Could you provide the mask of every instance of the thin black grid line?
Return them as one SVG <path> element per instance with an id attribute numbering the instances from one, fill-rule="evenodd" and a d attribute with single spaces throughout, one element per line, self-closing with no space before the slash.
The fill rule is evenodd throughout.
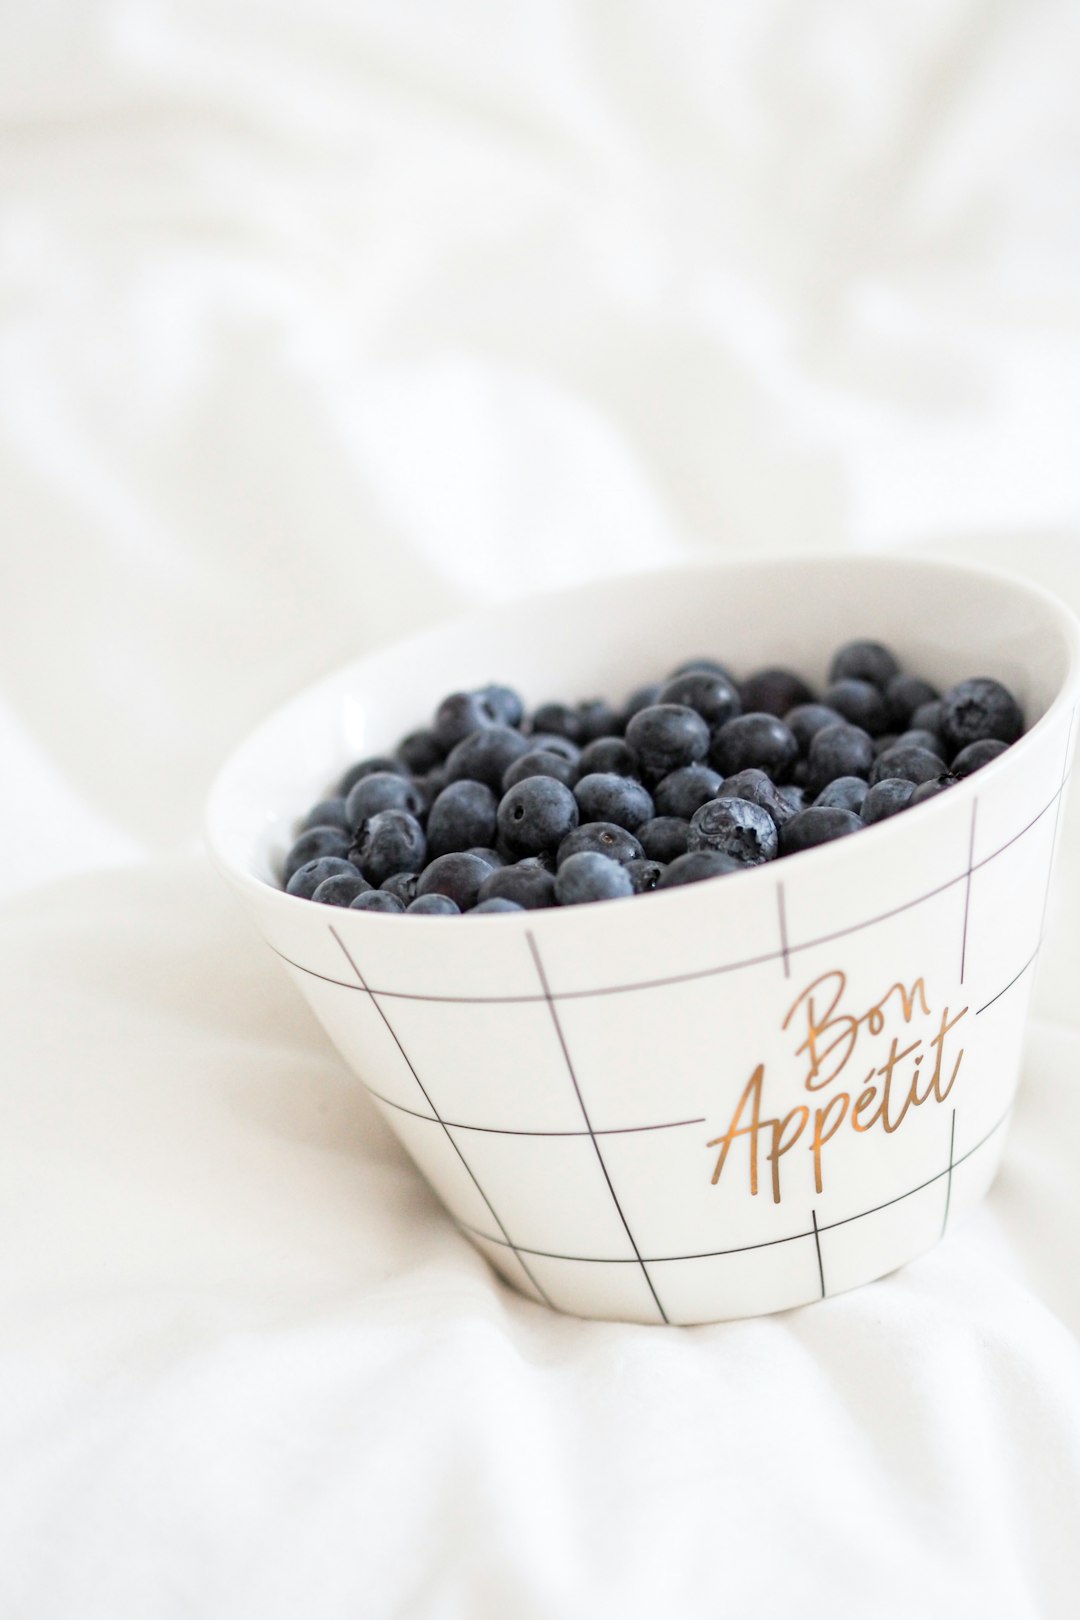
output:
<path id="1" fill-rule="evenodd" d="M 1029 971 L 1036 961 L 1041 951 L 1041 940 L 1039 945 L 1016 975 L 993 997 L 976 1011 L 976 1016 L 980 1015 L 993 1005 L 1020 981 L 1019 980 Z"/>
<path id="2" fill-rule="evenodd" d="M 551 1308 L 555 1308 L 551 1299 L 509 1236 L 508 1232 L 447 1124 L 439 1116 L 431 1097 L 410 1060 L 396 1032 L 374 994 L 369 990 L 365 979 L 351 954 L 331 924 L 330 931 L 371 1002 L 375 1007 L 433 1114 L 441 1125 L 446 1136 L 503 1236 L 507 1245 L 514 1253 L 523 1271 L 543 1301 Z"/>
<path id="3" fill-rule="evenodd" d="M 813 1231 L 819 1276 L 820 1288 L 822 1300 L 826 1297 L 826 1290 L 823 1267 L 819 1228 L 815 1208 L 811 1212 L 813 1227 Z"/>
<path id="4" fill-rule="evenodd" d="M 978 803 L 978 797 L 973 798 L 965 892 L 960 980 L 963 985 L 965 978 L 969 919 Z"/>
<path id="5" fill-rule="evenodd" d="M 705 1123 L 705 1117 L 627 1127 L 598 1128 L 592 1134 L 587 1130 L 548 1130 L 487 1126 L 452 1120 L 412 1109 L 388 1097 L 361 1081 L 369 1096 L 388 1107 L 425 1122 L 441 1125 L 445 1128 L 508 1136 L 549 1138 L 583 1138 L 591 1135 L 620 1135 L 663 1130 Z"/>
<path id="6" fill-rule="evenodd" d="M 941 1236 L 944 1237 L 948 1222 L 951 1199 L 951 1191 L 954 1162 L 953 1158 L 955 1137 L 956 1111 L 954 1107 L 951 1116 L 948 1173 L 945 1203 L 941 1231 Z"/>
<path id="7" fill-rule="evenodd" d="M 617 1195 L 590 1119 L 571 1058 L 557 1010 L 550 996 L 545 970 L 531 930 L 528 930 L 526 936 L 571 1081 L 598 1161 L 620 1219 L 663 1322 L 668 1325 L 669 1320 L 645 1264 Z"/>
<path id="8" fill-rule="evenodd" d="M 782 959 L 783 949 L 730 963 L 721 964 L 670 976 L 582 990 L 550 991 L 548 996 L 530 993 L 506 995 L 440 995 L 366 987 L 367 993 L 378 998 L 437 1004 L 516 1004 L 569 1001 L 636 992 L 709 978 Z M 966 870 L 953 878 L 896 907 L 863 921 L 801 943 L 787 945 L 789 955 L 813 949 L 866 929 L 925 903 L 968 879 Z M 972 865 L 971 872 L 978 872 L 1004 853 L 1031 830 L 1061 800 L 1067 780 L 1067 776 L 1049 802 L 1025 827 L 989 855 Z M 356 992 L 363 987 L 321 974 L 290 958 L 274 946 L 269 946 L 276 956 L 299 972 Z"/>
<path id="9" fill-rule="evenodd" d="M 779 925 L 784 973 L 785 978 L 790 978 L 790 955 L 788 941 L 785 895 L 783 881 L 777 881 L 777 898 Z"/>
<path id="10" fill-rule="evenodd" d="M 1069 756 L 1076 714 L 1075 705 L 1070 718 L 1063 764 L 1062 779 L 1055 815 L 1048 872 L 1040 925 L 1040 942 L 1044 935 L 1054 869 L 1054 864 L 1059 827 L 1062 799 L 1068 775 Z"/>
<path id="11" fill-rule="evenodd" d="M 1005 1124 L 1014 1106 L 1010 1105 L 984 1136 L 949 1166 L 904 1192 L 856 1214 L 817 1226 L 817 1232 L 821 1234 L 865 1218 L 917 1194 L 949 1174 L 980 1150 Z M 644 1256 L 642 1264 L 653 1265 L 717 1258 L 808 1239 L 814 1236 L 814 1226 L 804 1231 L 787 1234 L 782 1237 L 720 1250 L 674 1255 Z M 636 1260 L 629 1257 L 587 1256 L 564 1254 L 520 1245 L 524 1252 L 536 1257 L 577 1263 L 622 1264 L 638 1264 Z M 502 1240 L 458 1220 L 456 1224 L 464 1231 L 489 1243 L 503 1247 Z"/>

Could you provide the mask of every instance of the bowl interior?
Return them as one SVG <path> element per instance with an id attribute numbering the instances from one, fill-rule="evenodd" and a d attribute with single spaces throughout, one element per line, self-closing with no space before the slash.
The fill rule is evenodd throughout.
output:
<path id="1" fill-rule="evenodd" d="M 489 609 L 364 657 L 309 689 L 268 719 L 230 758 L 212 792 L 206 825 L 212 852 L 235 873 L 274 883 L 297 821 L 349 764 L 367 754 L 390 751 L 405 732 L 426 724 L 444 694 L 495 680 L 514 685 L 531 706 L 547 699 L 575 700 L 603 696 L 615 701 L 693 655 L 717 656 L 740 675 L 773 663 L 794 667 L 816 686 L 825 685 L 828 660 L 838 645 L 857 636 L 881 639 L 894 649 L 904 668 L 944 687 L 969 675 L 991 675 L 1011 687 L 1023 706 L 1030 733 L 1074 684 L 1078 661 L 1077 623 L 1065 607 L 1040 589 L 1004 574 L 917 558 L 840 556 L 687 566 L 600 581 L 573 590 Z"/>

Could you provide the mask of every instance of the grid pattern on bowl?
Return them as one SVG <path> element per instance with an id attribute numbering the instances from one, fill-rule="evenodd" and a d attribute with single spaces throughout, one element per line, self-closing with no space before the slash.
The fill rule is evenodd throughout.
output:
<path id="1" fill-rule="evenodd" d="M 833 940 L 879 926 L 930 901 L 947 890 L 959 890 L 957 954 L 961 984 L 968 969 L 969 923 L 983 874 L 1053 814 L 1036 943 L 1021 962 L 1013 962 L 974 1014 L 981 1018 L 1027 978 L 1037 959 L 1044 933 L 1062 801 L 1068 777 L 1076 710 L 1071 714 L 1057 788 L 1037 814 L 976 860 L 979 798 L 973 795 L 966 866 L 946 881 L 884 913 L 862 918 L 833 933 L 802 940 L 791 937 L 784 879 L 776 880 L 776 946 L 747 960 L 720 963 L 699 973 L 634 984 L 598 984 L 591 989 L 553 990 L 534 932 L 526 932 L 537 985 L 531 994 L 483 997 L 430 997 L 371 985 L 356 957 L 332 922 L 328 924 L 347 976 L 331 977 L 284 957 L 297 972 L 367 999 L 396 1049 L 414 1087 L 413 1106 L 368 1087 L 377 1104 L 437 1132 L 458 1168 L 477 1216 L 474 1221 L 453 1210 L 455 1221 L 506 1273 L 516 1266 L 526 1289 L 547 1304 L 573 1310 L 578 1289 L 568 1279 L 567 1269 L 620 1268 L 648 1304 L 628 1306 L 628 1312 L 667 1323 L 680 1320 L 680 1310 L 669 1303 L 664 1278 L 684 1272 L 689 1265 L 721 1262 L 783 1248 L 783 1265 L 798 1268 L 802 1298 L 824 1298 L 830 1291 L 830 1245 L 841 1243 L 843 1230 L 868 1219 L 891 1220 L 894 1212 L 909 1211 L 932 1238 L 947 1229 L 957 1175 L 980 1178 L 979 1159 L 986 1159 L 991 1174 L 1012 1102 L 957 1156 L 957 1109 L 948 1110 L 947 1140 L 942 1140 L 939 1169 L 897 1195 L 831 1220 L 821 1220 L 812 1205 L 792 1230 L 756 1243 L 697 1252 L 655 1253 L 639 1245 L 604 1148 L 606 1140 L 640 1133 L 669 1132 L 704 1123 L 704 1115 L 597 1128 L 580 1082 L 561 1004 L 621 994 L 714 974 L 743 973 L 777 963 L 790 978 L 793 958 Z M 529 1129 L 457 1119 L 439 1110 L 430 1081 L 422 1080 L 401 1032 L 395 1001 L 513 1004 L 534 1003 L 545 1010 L 555 1035 L 575 1120 L 550 1129 Z M 500 1198 L 479 1161 L 484 1156 L 471 1145 L 486 1136 L 529 1138 L 537 1142 L 576 1141 L 593 1166 L 594 1193 L 605 1205 L 612 1229 L 624 1235 L 623 1252 L 581 1254 L 570 1248 L 541 1246 L 511 1235 L 498 1210 Z"/>

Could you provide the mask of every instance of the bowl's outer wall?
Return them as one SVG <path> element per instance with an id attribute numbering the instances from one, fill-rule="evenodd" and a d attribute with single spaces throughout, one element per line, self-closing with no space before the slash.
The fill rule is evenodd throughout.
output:
<path id="1" fill-rule="evenodd" d="M 1061 803 L 1074 741 L 1075 626 L 1054 602 L 1012 582 L 928 563 L 794 564 L 778 602 L 774 567 L 700 569 L 617 582 L 496 617 L 488 630 L 452 627 L 364 661 L 289 706 L 242 748 L 214 791 L 210 844 L 330 1035 L 456 1220 L 506 1278 L 532 1296 L 581 1315 L 684 1324 L 782 1309 L 876 1278 L 929 1247 L 986 1190 L 999 1162 L 1020 1066 L 1025 1015 L 1045 918 Z M 780 658 L 820 679 L 834 645 L 861 632 L 891 641 L 909 666 L 946 683 L 966 673 L 995 673 L 1018 689 L 1034 728 L 1017 748 L 942 798 L 855 838 L 757 871 L 628 902 L 491 919 L 391 919 L 294 902 L 260 881 L 288 841 L 293 820 L 350 758 L 389 746 L 449 688 L 505 678 L 537 697 L 620 692 L 696 652 L 714 653 L 742 669 Z M 603 604 L 607 637 L 584 658 L 579 642 Z"/>

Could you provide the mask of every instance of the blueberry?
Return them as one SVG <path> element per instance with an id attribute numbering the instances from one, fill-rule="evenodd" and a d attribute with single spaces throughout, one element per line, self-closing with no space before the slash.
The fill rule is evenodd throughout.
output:
<path id="1" fill-rule="evenodd" d="M 504 793 L 517 783 L 533 776 L 550 776 L 571 788 L 579 775 L 577 765 L 562 755 L 546 749 L 531 749 L 512 762 L 505 771 L 501 785 Z"/>
<path id="2" fill-rule="evenodd" d="M 749 768 L 761 768 L 776 781 L 788 773 L 798 754 L 798 744 L 790 729 L 775 715 L 762 711 L 754 711 L 732 719 L 715 733 L 710 754 L 710 763 L 726 777 Z"/>
<path id="3" fill-rule="evenodd" d="M 424 865 L 427 849 L 424 831 L 417 819 L 404 810 L 390 809 L 378 812 L 363 823 L 358 832 L 355 853 L 351 856 L 366 878 L 377 888 L 394 873 L 420 871 Z"/>
<path id="4" fill-rule="evenodd" d="M 638 829 L 638 836 L 643 853 L 651 860 L 665 865 L 687 852 L 690 824 L 687 819 L 660 815 L 644 823 Z"/>
<path id="5" fill-rule="evenodd" d="M 610 773 L 627 776 L 635 776 L 637 767 L 634 754 L 623 737 L 605 736 L 593 740 L 584 747 L 581 753 L 578 768 L 581 775 L 600 773 Z"/>
<path id="6" fill-rule="evenodd" d="M 497 723 L 507 727 L 520 727 L 524 717 L 524 705 L 520 696 L 514 689 L 498 684 L 489 684 L 480 690 L 479 695 L 495 713 Z"/>
<path id="7" fill-rule="evenodd" d="M 723 677 L 733 686 L 737 684 L 729 667 L 716 660 L 706 657 L 690 658 L 681 663 L 673 670 L 668 678 L 673 679 L 681 675 L 702 672 Z"/>
<path id="8" fill-rule="evenodd" d="M 339 873 L 325 878 L 318 885 L 310 898 L 319 903 L 345 907 L 349 906 L 358 895 L 370 891 L 371 885 L 357 873 L 350 874 Z"/>
<path id="9" fill-rule="evenodd" d="M 777 792 L 791 815 L 798 813 L 806 807 L 806 791 L 803 786 L 792 783 L 778 787 Z"/>
<path id="10" fill-rule="evenodd" d="M 294 873 L 319 857 L 346 857 L 351 843 L 351 836 L 339 826 L 312 826 L 297 838 L 285 856 L 282 874 L 283 885 L 287 887 Z"/>
<path id="11" fill-rule="evenodd" d="M 346 801 L 346 814 L 351 828 L 357 830 L 367 819 L 384 810 L 397 809 L 406 811 L 411 815 L 416 816 L 423 813 L 424 803 L 422 794 L 411 780 L 390 772 L 378 772 L 366 776 L 358 781 L 351 790 Z"/>
<path id="12" fill-rule="evenodd" d="M 490 913 L 497 913 L 520 912 L 525 909 L 522 905 L 508 898 L 499 896 L 492 896 L 479 902 L 472 908 L 471 915 Z"/>
<path id="13" fill-rule="evenodd" d="M 602 738 L 608 738 L 622 732 L 624 723 L 621 716 L 605 700 L 593 699 L 578 704 L 577 708 L 580 722 L 582 742 L 586 745 Z"/>
<path id="14" fill-rule="evenodd" d="M 488 878 L 497 874 L 479 857 L 462 852 L 453 852 L 438 857 L 427 866 L 421 874 L 417 889 L 417 898 L 423 895 L 437 893 L 448 895 L 463 912 L 471 909 L 476 903 L 481 887 Z"/>
<path id="15" fill-rule="evenodd" d="M 704 759 L 709 749 L 710 732 L 705 720 L 694 710 L 684 705 L 660 703 L 640 711 L 629 720 L 626 731 L 626 739 L 647 779 L 656 780 L 679 768 Z"/>
<path id="16" fill-rule="evenodd" d="M 884 691 L 900 672 L 899 663 L 890 650 L 880 643 L 873 641 L 854 641 L 837 650 L 829 669 L 829 681 L 834 682 L 852 678 L 870 683 Z"/>
<path id="17" fill-rule="evenodd" d="M 405 908 L 399 899 L 382 889 L 372 889 L 358 895 L 350 904 L 350 909 L 387 913 L 404 913 Z"/>
<path id="18" fill-rule="evenodd" d="M 855 776 L 842 776 L 835 779 L 818 794 L 814 801 L 814 806 L 840 808 L 861 815 L 869 790 L 868 782 L 863 778 Z"/>
<path id="19" fill-rule="evenodd" d="M 1000 740 L 988 739 L 969 744 L 958 753 L 952 762 L 951 769 L 952 774 L 960 778 L 969 776 L 1007 751 L 1008 745 Z"/>
<path id="20" fill-rule="evenodd" d="M 554 753 L 566 760 L 575 764 L 579 761 L 581 749 L 574 741 L 557 733 L 533 731 L 529 736 L 530 751 L 540 750 Z"/>
<path id="21" fill-rule="evenodd" d="M 879 688 L 870 682 L 851 678 L 846 678 L 830 684 L 824 695 L 826 704 L 836 710 L 850 723 L 868 732 L 873 736 L 886 732 L 888 725 L 885 699 Z"/>
<path id="22" fill-rule="evenodd" d="M 915 787 L 910 803 L 913 806 L 923 803 L 956 785 L 959 779 L 950 772 L 945 772 L 940 776 L 921 783 Z"/>
<path id="23" fill-rule="evenodd" d="M 498 807 L 498 829 L 502 842 L 517 856 L 537 854 L 546 851 L 554 853 L 565 836 L 579 823 L 579 809 L 574 794 L 564 784 L 547 775 L 527 778 L 511 787 L 504 795 Z M 612 778 L 621 782 L 626 779 Z"/>
<path id="24" fill-rule="evenodd" d="M 659 701 L 660 684 L 649 684 L 637 688 L 628 696 L 621 710 L 621 717 L 622 723 L 620 730 L 624 731 L 627 724 L 632 716 L 643 709 L 654 705 Z"/>
<path id="25" fill-rule="evenodd" d="M 620 864 L 595 851 L 582 851 L 569 857 L 560 865 L 555 882 L 556 898 L 560 905 L 572 905 L 630 896 L 634 893 L 631 878 Z"/>
<path id="26" fill-rule="evenodd" d="M 884 733 L 874 738 L 874 744 L 875 758 L 878 757 L 889 749 L 896 746 L 899 736 L 895 733 Z M 915 733 L 916 736 L 929 736 L 929 733 Z"/>
<path id="27" fill-rule="evenodd" d="M 336 827 L 346 832 L 350 832 L 351 828 L 346 815 L 345 800 L 339 796 L 316 803 L 304 818 L 300 825 L 299 832 L 322 826 Z"/>
<path id="28" fill-rule="evenodd" d="M 429 855 L 435 857 L 454 851 L 463 851 L 478 845 L 488 846 L 495 840 L 497 825 L 498 799 L 490 787 L 479 781 L 458 780 L 451 783 L 438 796 L 428 813 L 427 832 Z"/>
<path id="29" fill-rule="evenodd" d="M 667 866 L 656 885 L 658 891 L 680 886 L 739 871 L 747 870 L 746 864 L 717 851 L 707 850 L 696 850 L 679 857 Z"/>
<path id="30" fill-rule="evenodd" d="M 645 787 L 635 779 L 608 773 L 596 773 L 580 779 L 573 790 L 582 820 L 613 822 L 631 832 L 654 815 L 654 804 L 651 796 Z"/>
<path id="31" fill-rule="evenodd" d="M 717 794 L 716 798 L 736 798 L 750 801 L 768 812 L 778 827 L 788 820 L 793 812 L 784 796 L 784 791 L 776 787 L 771 778 L 763 771 L 752 768 L 737 773 L 725 779 Z"/>
<path id="32" fill-rule="evenodd" d="M 483 692 L 457 692 L 443 699 L 436 712 L 432 729 L 439 744 L 447 753 L 467 736 L 480 729 L 503 723 L 500 712 Z"/>
<path id="33" fill-rule="evenodd" d="M 814 737 L 808 757 L 808 775 L 806 785 L 809 793 L 815 796 L 836 777 L 850 775 L 868 777 L 874 765 L 874 752 L 873 739 L 863 730 L 846 722 L 836 726 L 825 728 Z"/>
<path id="34" fill-rule="evenodd" d="M 695 764 L 678 769 L 665 776 L 656 785 L 653 795 L 656 812 L 660 815 L 688 820 L 701 805 L 716 797 L 723 783 L 723 777 L 705 764 Z"/>
<path id="35" fill-rule="evenodd" d="M 901 674 L 891 680 L 886 689 L 886 704 L 889 724 L 899 732 L 913 725 L 913 716 L 923 706 L 937 701 L 939 694 L 931 684 L 919 677 Z"/>
<path id="36" fill-rule="evenodd" d="M 556 904 L 554 875 L 538 862 L 528 859 L 492 871 L 484 880 L 479 891 L 480 899 L 502 898 L 514 901 L 525 910 L 542 909 Z"/>
<path id="37" fill-rule="evenodd" d="M 532 715 L 529 729 L 534 734 L 551 734 L 564 737 L 579 747 L 585 739 L 582 717 L 577 709 L 569 705 L 557 702 L 550 702 L 541 705 Z"/>
<path id="38" fill-rule="evenodd" d="M 673 677 L 661 689 L 659 703 L 690 707 L 702 717 L 712 729 L 741 713 L 741 704 L 738 692 L 733 683 L 725 677 L 698 669 Z"/>
<path id="39" fill-rule="evenodd" d="M 579 826 L 568 834 L 560 843 L 557 854 L 557 867 L 561 867 L 564 861 L 573 855 L 583 852 L 599 853 L 622 864 L 632 859 L 642 858 L 645 852 L 639 839 L 621 825 L 607 821 L 595 821 Z"/>
<path id="40" fill-rule="evenodd" d="M 321 883 L 334 876 L 359 877 L 356 866 L 341 857 L 324 855 L 310 860 L 292 872 L 286 886 L 286 892 L 295 897 L 310 900 Z"/>
<path id="41" fill-rule="evenodd" d="M 485 861 L 492 869 L 502 867 L 505 863 L 504 857 L 495 849 L 483 846 L 472 846 L 465 852 L 476 856 Z"/>
<path id="42" fill-rule="evenodd" d="M 346 798 L 358 781 L 369 775 L 388 772 L 406 777 L 410 774 L 408 767 L 399 760 L 388 756 L 372 756 L 356 763 L 343 774 L 336 791 L 339 796 Z"/>
<path id="43" fill-rule="evenodd" d="M 469 735 L 452 749 L 446 760 L 446 772 L 448 781 L 472 780 L 484 783 L 493 790 L 501 793 L 504 774 L 513 762 L 530 751 L 531 743 L 520 732 L 508 727 L 499 725 L 484 728 Z"/>
<path id="44" fill-rule="evenodd" d="M 420 875 L 420 871 L 396 872 L 383 879 L 382 889 L 401 901 L 406 910 L 416 897 Z"/>
<path id="45" fill-rule="evenodd" d="M 425 775 L 415 779 L 415 784 L 423 802 L 424 813 L 426 814 L 435 800 L 448 784 L 448 779 L 444 763 L 434 768 Z"/>
<path id="46" fill-rule="evenodd" d="M 406 907 L 406 913 L 428 915 L 460 915 L 460 909 L 450 896 L 439 893 L 432 893 L 416 897 Z"/>
<path id="47" fill-rule="evenodd" d="M 844 808 L 811 806 L 794 817 L 786 825 L 780 835 L 781 851 L 782 855 L 791 855 L 861 830 L 863 823 L 859 816 Z"/>
<path id="48" fill-rule="evenodd" d="M 923 729 L 911 729 L 895 736 L 893 747 L 920 748 L 942 757 L 944 745 L 939 735 Z M 879 755 L 887 751 L 879 748 Z"/>
<path id="49" fill-rule="evenodd" d="M 918 748 L 897 747 L 880 756 L 874 763 L 870 777 L 872 785 L 888 778 L 904 778 L 918 785 L 939 776 L 945 770 L 945 763 L 940 757 L 926 749 Z"/>
<path id="50" fill-rule="evenodd" d="M 776 667 L 760 670 L 740 684 L 739 691 L 743 709 L 748 713 L 765 713 L 780 718 L 795 707 L 812 702 L 814 695 L 804 680 L 792 671 Z"/>
<path id="51" fill-rule="evenodd" d="M 974 742 L 990 740 L 1011 744 L 1022 735 L 1024 727 L 1023 715 L 1013 695 L 997 681 L 987 678 L 975 678 L 960 682 L 949 690 L 942 700 L 940 733 L 954 754 Z"/>
<path id="52" fill-rule="evenodd" d="M 862 819 L 866 825 L 870 825 L 903 811 L 909 806 L 915 790 L 915 784 L 903 778 L 885 778 L 870 787 L 862 808 Z"/>
<path id="53" fill-rule="evenodd" d="M 777 827 L 768 811 L 752 801 L 733 798 L 718 798 L 699 808 L 691 819 L 688 843 L 690 852 L 706 850 L 724 854 L 747 865 L 755 865 L 774 859 L 779 851 Z"/>
<path id="54" fill-rule="evenodd" d="M 820 703 L 809 703 L 799 705 L 785 713 L 784 722 L 795 736 L 800 752 L 804 754 L 808 752 L 813 738 L 817 732 L 831 725 L 842 723 L 843 718 L 838 711 Z"/>
<path id="55" fill-rule="evenodd" d="M 666 869 L 665 863 L 650 859 L 639 859 L 626 863 L 625 869 L 630 877 L 635 894 L 647 893 L 656 888 Z"/>
<path id="56" fill-rule="evenodd" d="M 442 763 L 445 751 L 429 727 L 410 732 L 402 741 L 398 749 L 398 755 L 402 763 L 415 775 L 423 775 Z"/>
<path id="57" fill-rule="evenodd" d="M 909 729 L 924 729 L 940 736 L 942 727 L 943 701 L 939 699 L 928 700 L 912 712 L 908 722 Z"/>

